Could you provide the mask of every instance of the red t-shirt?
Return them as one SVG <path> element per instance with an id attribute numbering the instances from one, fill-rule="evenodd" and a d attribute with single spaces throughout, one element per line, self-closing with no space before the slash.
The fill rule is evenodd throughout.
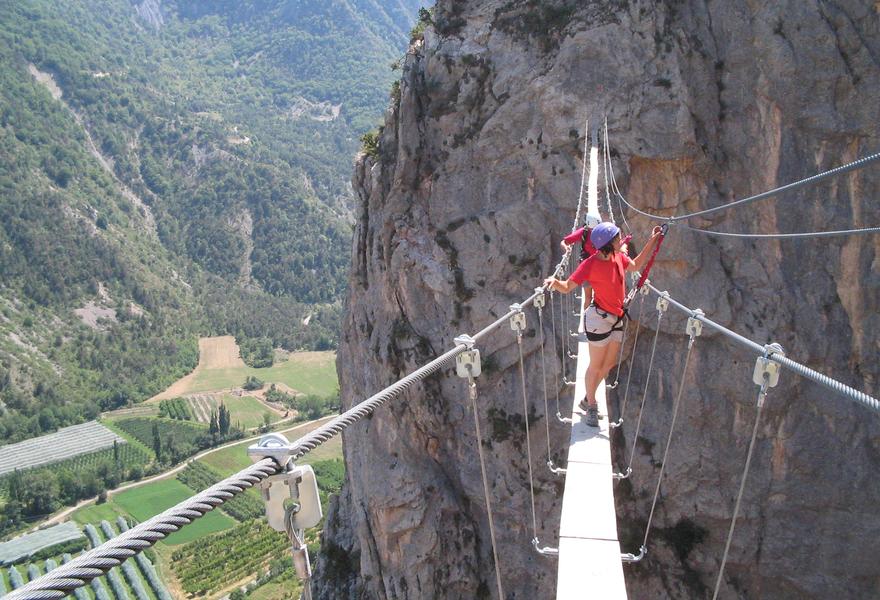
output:
<path id="1" fill-rule="evenodd" d="M 585 228 L 581 227 L 570 234 L 563 239 L 564 242 L 569 245 L 582 242 L 583 251 L 589 256 L 591 256 L 596 253 L 596 249 L 590 241 L 591 228 L 586 230 L 586 239 L 583 238 Z"/>
<path id="2" fill-rule="evenodd" d="M 634 262 L 625 254 L 620 252 L 614 252 L 609 260 L 602 260 L 597 253 L 583 261 L 571 275 L 569 279 L 580 285 L 587 283 L 594 289 L 594 301 L 603 311 L 609 311 L 618 316 L 623 316 L 623 303 L 625 296 L 625 276 L 626 268 Z"/>

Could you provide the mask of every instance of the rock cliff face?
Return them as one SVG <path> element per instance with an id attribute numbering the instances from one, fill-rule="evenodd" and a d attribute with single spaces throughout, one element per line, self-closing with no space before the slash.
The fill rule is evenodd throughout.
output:
<path id="1" fill-rule="evenodd" d="M 377 159 L 361 158 L 353 175 L 359 211 L 353 242 L 349 301 L 338 365 L 345 407 L 363 399 L 452 346 L 454 335 L 479 330 L 531 292 L 559 257 L 558 241 L 570 228 L 578 192 L 585 117 L 607 118 L 618 182 L 631 203 L 666 216 L 718 205 L 823 170 L 880 149 L 880 5 L 862 0 L 772 2 L 440 1 L 423 40 L 407 54 L 398 99 L 387 113 Z M 344 434 L 348 481 L 327 522 L 324 557 L 318 564 L 318 598 L 494 598 L 490 542 L 470 411 L 462 382 L 447 370 Z M 880 593 L 878 568 L 880 424 L 879 415 L 785 371 L 767 401 L 721 598 L 869 597 Z M 875 395 L 880 391 L 880 236 L 862 236 L 801 241 L 730 240 L 704 237 L 677 226 L 666 242 L 651 279 L 679 300 L 760 343 L 779 341 L 790 357 Z M 754 355 L 708 330 L 695 349 L 646 561 L 625 569 L 631 598 L 702 598 L 711 596 L 755 415 Z M 488 361 L 478 382 L 502 571 L 510 599 L 554 598 L 556 561 L 538 556 L 530 547 L 531 524 L 515 337 L 504 327 L 481 346 Z M 692 226 L 737 232 L 790 232 L 871 226 L 880 223 L 880 171 L 875 167 L 779 198 L 692 222 Z M 631 478 L 615 488 L 623 550 L 636 552 L 647 517 L 685 356 L 684 317 L 672 311 L 661 327 L 656 364 Z M 540 538 L 555 544 L 562 483 L 545 469 L 539 344 L 533 328 L 525 341 Z M 642 343 L 635 351 L 632 396 L 640 400 L 649 347 Z M 552 452 L 564 452 L 569 432 L 551 417 Z M 614 444 L 619 464 L 633 440 L 631 425 Z M 643 239 L 652 222 L 629 211 L 628 222 Z M 648 340 L 657 320 L 652 301 L 642 320 Z M 638 402 L 630 400 L 626 417 L 633 424 Z M 558 368 L 560 358 L 548 356 L 548 369 Z"/>

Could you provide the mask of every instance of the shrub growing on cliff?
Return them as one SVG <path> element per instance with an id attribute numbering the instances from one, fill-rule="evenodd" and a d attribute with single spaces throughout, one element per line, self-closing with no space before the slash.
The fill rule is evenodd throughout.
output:
<path id="1" fill-rule="evenodd" d="M 380 131 L 370 131 L 361 136 L 361 143 L 362 141 L 361 151 L 375 160 L 378 160 L 379 154 L 379 139 Z"/>

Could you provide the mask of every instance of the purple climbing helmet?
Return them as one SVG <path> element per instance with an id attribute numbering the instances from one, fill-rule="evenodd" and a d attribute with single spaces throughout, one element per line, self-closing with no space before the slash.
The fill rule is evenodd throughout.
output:
<path id="1" fill-rule="evenodd" d="M 620 229 L 612 223 L 608 222 L 602 222 L 593 229 L 590 237 L 590 241 L 596 249 L 600 249 L 611 241 L 620 233 Z"/>

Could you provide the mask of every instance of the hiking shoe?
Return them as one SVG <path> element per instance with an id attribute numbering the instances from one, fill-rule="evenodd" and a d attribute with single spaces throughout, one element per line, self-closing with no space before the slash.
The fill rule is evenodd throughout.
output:
<path id="1" fill-rule="evenodd" d="M 586 397 L 579 402 L 578 407 L 578 408 L 586 413 L 588 410 L 588 402 Z"/>
<path id="2" fill-rule="evenodd" d="M 587 410 L 586 424 L 591 427 L 599 427 L 598 406 L 589 406 Z"/>

